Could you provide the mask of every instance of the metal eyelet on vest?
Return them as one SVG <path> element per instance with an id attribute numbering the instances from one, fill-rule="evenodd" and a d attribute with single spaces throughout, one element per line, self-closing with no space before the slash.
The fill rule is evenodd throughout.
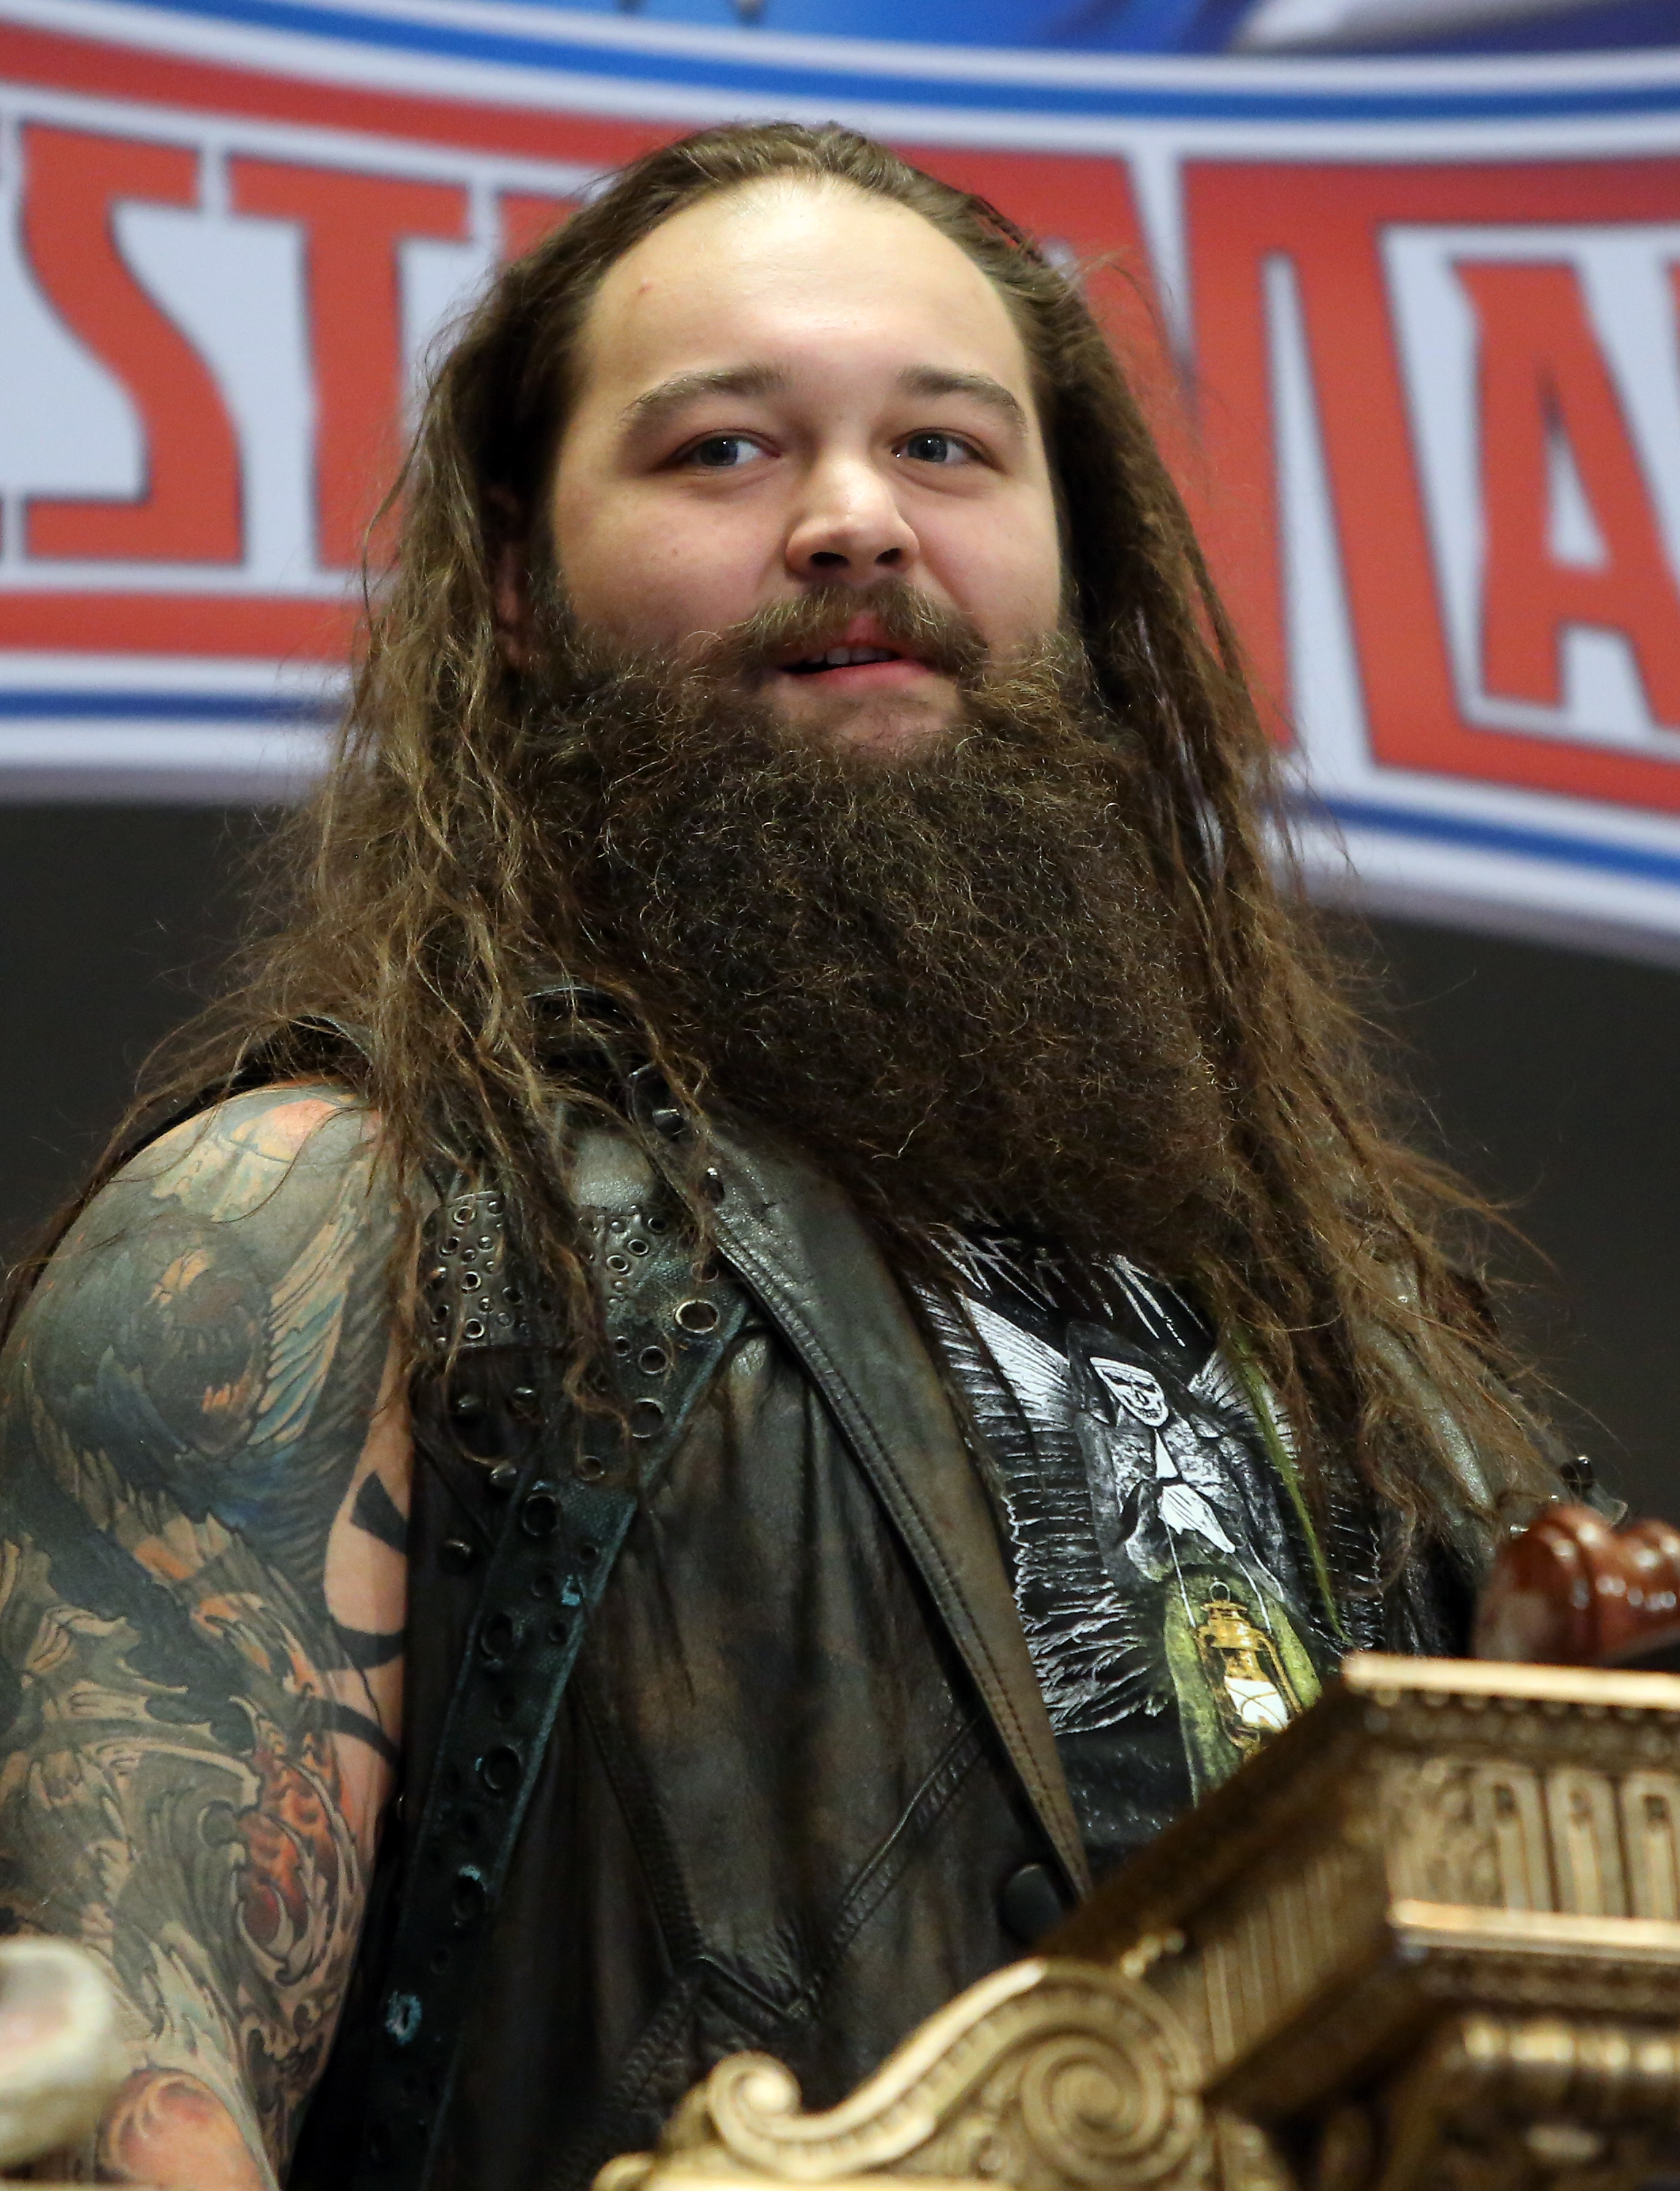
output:
<path id="1" fill-rule="evenodd" d="M 521 1525 L 528 1536 L 541 1538 L 551 1535 L 558 1526 L 560 1513 L 558 1497 L 550 1486 L 538 1486 L 528 1494 L 521 1510 Z"/>
<path id="2" fill-rule="evenodd" d="M 407 2048 L 378 2031 L 366 2106 L 369 2131 L 355 2177 L 356 2191 L 393 2191 L 388 2169 L 414 2151 L 424 2178 L 433 2122 L 447 2116 L 459 2040 L 496 1895 L 490 1883 L 504 1876 L 522 1807 L 594 1613 L 635 1518 L 640 1488 L 658 1482 L 685 1420 L 748 1312 L 744 1293 L 710 1258 L 698 1272 L 675 1195 L 649 1182 L 634 1209 L 615 1187 L 578 1210 L 578 1234 L 607 1327 L 597 1389 L 578 1407 L 564 1387 L 549 1327 L 572 1312 L 510 1255 L 501 1195 L 457 1190 L 426 1224 L 421 1323 L 441 1369 L 475 1346 L 515 1348 L 507 1368 L 530 1380 L 509 1388 L 501 1372 L 461 1364 L 441 1397 L 446 1425 L 458 1422 L 472 1479 L 483 1482 L 483 1545 L 462 1534 L 439 1548 L 440 1565 L 453 1573 L 483 1570 L 483 1587 L 441 1733 L 423 1813 L 406 1826 L 408 1857 L 387 1971 L 424 2012 L 417 2036 Z"/>
<path id="3" fill-rule="evenodd" d="M 488 1792 L 498 1795 L 508 1794 L 518 1784 L 521 1769 L 520 1752 L 511 1744 L 500 1744 L 479 1758 L 478 1776 Z"/>
<path id="4" fill-rule="evenodd" d="M 447 1208 L 447 1225 L 436 1219 L 428 1221 L 428 1238 L 435 1238 L 423 1282 L 427 1299 L 427 1325 L 433 1345 L 443 1353 L 489 1344 L 529 1345 L 532 1335 L 524 1321 L 525 1294 L 509 1270 L 504 1198 L 499 1193 L 474 1192 L 458 1195 Z"/>

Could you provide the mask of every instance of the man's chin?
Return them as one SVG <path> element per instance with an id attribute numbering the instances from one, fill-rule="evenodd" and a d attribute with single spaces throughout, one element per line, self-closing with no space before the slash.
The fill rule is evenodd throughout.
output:
<path id="1" fill-rule="evenodd" d="M 925 752 L 945 741 L 955 728 L 960 712 L 959 695 L 947 679 L 929 680 L 930 689 L 910 693 L 900 691 L 848 695 L 789 691 L 787 680 L 767 696 L 772 718 L 783 734 L 861 760 L 889 763 Z"/>

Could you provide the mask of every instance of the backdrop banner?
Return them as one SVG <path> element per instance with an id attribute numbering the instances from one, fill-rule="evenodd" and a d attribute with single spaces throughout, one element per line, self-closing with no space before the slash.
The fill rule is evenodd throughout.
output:
<path id="1" fill-rule="evenodd" d="M 1085 282 L 1165 436 L 1290 754 L 1314 883 L 1378 904 L 1680 958 L 1680 49 L 1415 59 L 1011 49 L 561 9 L 525 0 L 0 0 L 0 798 L 247 800 L 288 794 L 316 768 L 340 697 L 364 535 L 431 347 L 498 259 L 533 242 L 628 156 L 686 128 L 728 117 L 846 120 L 883 136 L 1022 220 Z"/>

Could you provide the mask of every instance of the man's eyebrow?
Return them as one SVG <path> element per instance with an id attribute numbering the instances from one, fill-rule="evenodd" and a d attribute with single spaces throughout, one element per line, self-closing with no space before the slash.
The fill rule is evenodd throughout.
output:
<path id="1" fill-rule="evenodd" d="M 999 382 L 987 373 L 919 366 L 907 370 L 900 378 L 900 386 L 907 394 L 935 399 L 947 396 L 964 396 L 993 409 L 1017 430 L 1025 431 L 1028 423 L 1026 411 L 1014 395 Z"/>
<path id="2" fill-rule="evenodd" d="M 675 413 L 692 402 L 709 396 L 759 396 L 781 390 L 787 384 L 787 375 L 778 368 L 760 363 L 734 367 L 698 368 L 676 373 L 636 397 L 623 412 L 620 422 L 628 431 L 639 434 L 657 428 Z"/>

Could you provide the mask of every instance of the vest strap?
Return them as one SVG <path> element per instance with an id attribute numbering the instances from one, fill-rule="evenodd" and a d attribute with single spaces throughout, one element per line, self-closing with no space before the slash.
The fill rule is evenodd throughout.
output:
<path id="1" fill-rule="evenodd" d="M 487 1479 L 487 1499 L 504 1501 L 443 1727 L 420 1820 L 409 1841 L 373 2041 L 355 2191 L 424 2191 L 431 2180 L 484 1954 L 527 1809 L 587 1630 L 638 1506 L 674 1453 L 694 1406 L 743 1325 L 749 1301 L 738 1282 L 715 1261 L 696 1269 L 692 1240 L 671 1190 L 636 1169 L 605 1175 L 583 1217 L 607 1338 L 607 1368 L 617 1413 L 579 1409 L 562 1399 L 551 1358 L 536 1433 L 516 1468 L 498 1467 Z M 436 1212 L 421 1282 L 458 1361 L 471 1349 L 528 1337 L 516 1287 L 510 1300 L 500 1196 L 458 1189 Z"/>

